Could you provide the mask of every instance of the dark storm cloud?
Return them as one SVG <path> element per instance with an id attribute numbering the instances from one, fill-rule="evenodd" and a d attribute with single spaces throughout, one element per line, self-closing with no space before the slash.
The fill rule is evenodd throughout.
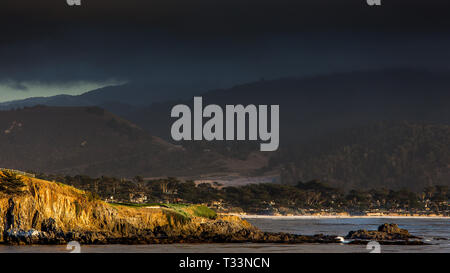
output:
<path id="1" fill-rule="evenodd" d="M 12 17 L 22 17 L 28 21 L 51 22 L 65 22 L 77 20 L 86 22 L 109 23 L 113 22 L 145 24 L 151 26 L 170 29 L 182 32 L 203 31 L 228 31 L 238 32 L 244 30 L 265 31 L 269 28 L 279 32 L 279 27 L 290 29 L 324 27 L 322 28 L 339 27 L 374 27 L 378 28 L 415 27 L 426 27 L 448 25 L 449 21 L 447 14 L 448 0 L 382 0 L 382 7 L 369 7 L 364 0 L 220 0 L 150 0 L 146 1 L 138 0 L 81 0 L 82 7 L 68 7 L 65 0 L 42 0 L 38 1 L 18 0 L 3 0 L 2 5 L 2 14 L 8 14 Z"/>
<path id="2" fill-rule="evenodd" d="M 16 81 L 8 80 L 2 80 L 4 81 L 0 81 L 0 84 L 2 84 L 7 87 L 13 90 L 18 91 L 27 91 L 29 90 L 28 87 L 21 83 Z"/>
<path id="3" fill-rule="evenodd" d="M 262 0 L 218 1 L 180 0 L 149 1 L 135 0 L 120 1 L 102 0 L 81 0 L 82 7 L 69 7 L 64 0 L 43 0 L 37 1 L 7 0 L 1 2 L 0 23 L 4 28 L 0 37 L 0 81 L 13 80 L 18 90 L 23 82 L 63 83 L 73 81 L 103 81 L 108 79 L 127 80 L 150 80 L 157 86 L 212 88 L 230 85 L 263 77 L 268 78 L 397 65 L 446 66 L 450 57 L 446 50 L 450 45 L 448 37 L 449 29 L 448 5 L 446 1 L 382 0 L 383 7 L 368 7 L 363 0 L 338 1 L 334 0 L 274 1 Z"/>

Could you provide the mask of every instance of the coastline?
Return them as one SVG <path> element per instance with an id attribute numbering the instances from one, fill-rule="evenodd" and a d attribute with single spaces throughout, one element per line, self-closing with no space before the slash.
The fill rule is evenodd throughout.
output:
<path id="1" fill-rule="evenodd" d="M 423 215 L 419 216 L 409 215 L 285 215 L 270 215 L 242 214 L 238 214 L 231 213 L 223 215 L 237 216 L 243 219 L 250 218 L 271 219 L 275 218 L 280 219 L 344 219 L 349 218 L 347 219 L 364 218 L 370 218 L 377 219 L 375 218 L 396 219 L 449 219 L 450 221 L 450 216 L 443 216 L 435 215 L 429 216 Z"/>
<path id="2" fill-rule="evenodd" d="M 250 215 L 242 213 L 236 215 L 226 214 L 218 214 L 206 207 L 167 204 L 158 208 L 109 203 L 94 197 L 88 192 L 63 184 L 27 177 L 21 181 L 21 187 L 11 193 L 0 193 L 0 243 L 12 245 L 20 244 L 31 245 L 67 244 L 74 241 L 84 245 L 115 244 L 162 244 L 185 243 L 269 243 L 302 244 L 308 243 L 321 244 L 336 244 L 343 241 L 335 235 L 327 235 L 323 233 L 308 235 L 283 232 L 263 231 L 245 219 L 259 217 L 289 219 L 324 217 L 351 217 L 347 212 L 339 213 L 320 212 L 301 216 L 286 216 Z M 409 234 L 407 230 L 400 229 L 396 224 L 385 222 L 378 230 L 366 231 L 368 230 L 345 231 L 354 234 L 351 244 L 367 244 L 368 239 L 376 239 L 380 244 L 419 245 L 427 244 Z"/>

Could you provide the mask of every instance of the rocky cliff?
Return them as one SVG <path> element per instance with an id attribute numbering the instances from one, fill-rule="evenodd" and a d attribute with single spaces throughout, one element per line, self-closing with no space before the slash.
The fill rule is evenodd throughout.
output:
<path id="1" fill-rule="evenodd" d="M 64 243 L 74 240 L 84 244 L 129 243 L 161 243 L 184 242 L 328 242 L 336 242 L 335 236 L 303 236 L 280 233 L 270 233 L 262 232 L 241 218 L 234 216 L 218 216 L 211 218 L 197 216 L 187 210 L 182 212 L 169 208 L 158 208 L 132 207 L 109 204 L 95 198 L 91 194 L 63 184 L 23 176 L 18 178 L 24 183 L 13 191 L 0 191 L 0 242 L 4 243 L 25 244 L 53 244 Z"/>

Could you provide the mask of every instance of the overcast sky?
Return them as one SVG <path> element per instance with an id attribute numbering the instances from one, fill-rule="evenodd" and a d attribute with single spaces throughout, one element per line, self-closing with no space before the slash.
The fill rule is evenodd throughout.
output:
<path id="1" fill-rule="evenodd" d="M 203 90 L 229 86 L 262 78 L 276 78 L 398 66 L 448 69 L 450 62 L 450 46 L 448 1 L 383 1 L 383 7 L 368 7 L 363 0 L 334 1 L 330 0 L 279 1 L 259 0 L 221 1 L 177 0 L 149 1 L 131 0 L 127 1 L 83 0 L 81 7 L 68 7 L 64 0 L 3 0 L 0 12 L 0 24 L 7 27 L 3 29 L 0 38 L 0 101 L 59 94 L 77 94 L 107 85 L 132 81 L 145 81 L 151 86 L 166 86 L 181 93 L 186 89 L 196 88 Z"/>

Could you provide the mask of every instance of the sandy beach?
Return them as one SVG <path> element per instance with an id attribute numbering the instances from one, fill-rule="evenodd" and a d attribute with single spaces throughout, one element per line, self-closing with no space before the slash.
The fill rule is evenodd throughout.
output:
<path id="1" fill-rule="evenodd" d="M 276 219 L 280 218 L 285 219 L 340 219 L 351 218 L 349 219 L 358 218 L 371 218 L 375 219 L 379 218 L 398 219 L 449 219 L 450 221 L 450 216 L 439 216 L 435 215 L 429 216 L 421 215 L 423 216 L 399 215 L 364 215 L 360 216 L 354 215 L 356 216 L 346 215 L 294 215 L 290 216 L 276 215 L 257 215 L 237 214 L 233 214 L 229 214 L 230 215 L 238 216 L 242 218 L 249 218 L 272 219 Z"/>

